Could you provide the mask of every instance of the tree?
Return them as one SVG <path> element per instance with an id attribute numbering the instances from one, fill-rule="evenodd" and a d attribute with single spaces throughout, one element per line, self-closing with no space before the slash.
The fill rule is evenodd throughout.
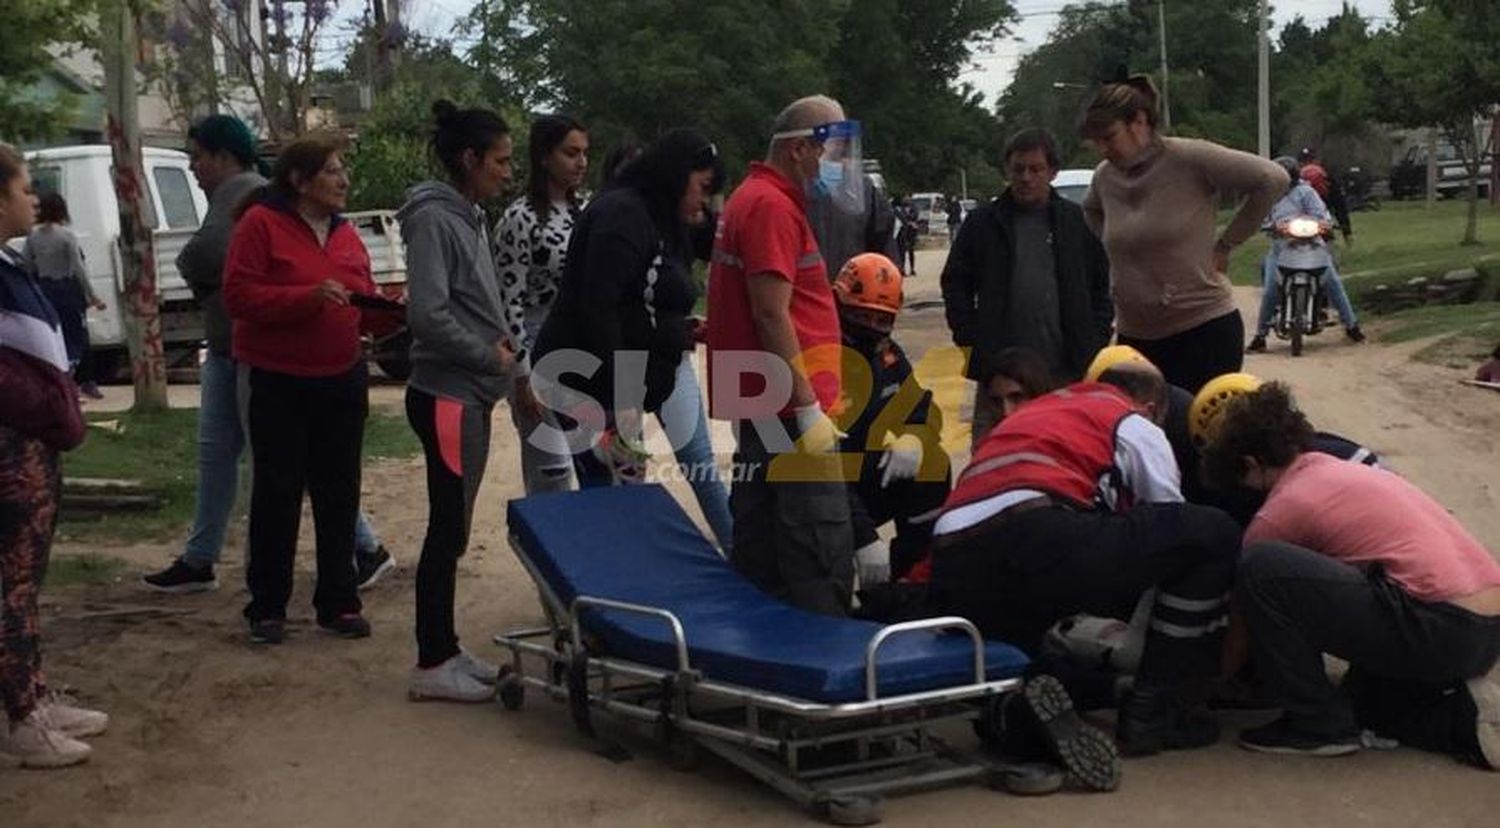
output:
<path id="1" fill-rule="evenodd" d="M 1367 63 L 1371 86 L 1382 90 L 1384 116 L 1401 125 L 1416 127 L 1436 125 L 1462 157 L 1470 173 L 1469 206 L 1463 244 L 1477 244 L 1478 180 L 1483 157 L 1489 153 L 1493 131 L 1480 129 L 1480 124 L 1494 116 L 1500 99 L 1500 54 L 1494 45 L 1500 41 L 1500 24 L 1491 4 L 1480 0 L 1437 0 L 1421 3 L 1410 0 L 1396 0 L 1393 6 L 1396 24 L 1376 36 Z"/>
<path id="2" fill-rule="evenodd" d="M 92 42 L 92 21 L 96 11 L 96 0 L 0 0 L 0 20 L 4 21 L 5 46 L 0 51 L 0 138 L 15 140 L 37 140 L 52 136 L 65 121 L 71 109 L 71 101 L 64 99 L 52 102 L 39 101 L 32 95 L 31 89 L 55 59 L 51 50 L 62 44 Z"/>
<path id="3" fill-rule="evenodd" d="M 337 5 L 337 0 L 177 0 L 171 12 L 153 15 L 152 36 L 166 45 L 159 71 L 176 114 L 185 119 L 198 112 L 229 108 L 258 123 L 273 142 L 285 141 L 303 132 L 311 97 L 319 35 Z"/>
<path id="4" fill-rule="evenodd" d="M 862 121 L 866 156 L 878 158 L 894 191 L 939 188 L 946 192 L 959 192 L 961 170 L 969 174 L 971 192 L 994 193 L 1002 180 L 997 165 L 1001 139 L 999 124 L 970 87 L 955 88 L 953 82 L 978 51 L 1002 36 L 1014 16 L 1013 6 L 1006 0 L 852 0 L 840 21 L 838 42 L 827 61 L 832 90 L 853 117 Z"/>
<path id="5" fill-rule="evenodd" d="M 829 90 L 826 61 L 837 38 L 837 24 L 849 0 L 784 0 L 770 5 L 752 0 L 721 0 L 709 4 L 694 0 L 492 0 L 475 9 L 464 31 L 480 40 L 468 57 L 496 84 L 514 91 L 528 110 L 564 109 L 589 125 L 595 146 L 604 147 L 628 135 L 649 139 L 672 126 L 696 126 L 716 142 L 731 170 L 764 155 L 771 120 L 780 108 L 798 96 Z"/>

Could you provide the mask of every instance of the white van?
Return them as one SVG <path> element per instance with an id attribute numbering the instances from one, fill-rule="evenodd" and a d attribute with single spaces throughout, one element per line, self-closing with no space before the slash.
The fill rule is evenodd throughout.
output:
<path id="1" fill-rule="evenodd" d="M 112 180 L 112 156 L 109 146 L 95 145 L 51 148 L 26 153 L 37 193 L 60 192 L 67 201 L 74 233 L 78 236 L 94 291 L 106 304 L 104 311 L 88 310 L 87 318 L 93 354 L 100 376 L 112 376 L 127 360 L 122 297 L 123 282 L 118 251 L 119 222 L 118 207 Z M 152 229 L 164 346 L 168 349 L 169 364 L 177 357 L 195 365 L 195 356 L 204 336 L 201 312 L 175 265 L 177 255 L 198 228 L 207 212 L 207 199 L 189 171 L 189 157 L 184 152 L 146 147 L 143 151 L 144 179 L 149 196 L 146 222 Z M 374 279 L 388 297 L 402 298 L 405 280 L 404 250 L 393 211 L 373 211 L 346 215 L 358 229 L 371 258 Z M 388 360 L 378 351 L 376 356 L 384 367 Z"/>
<path id="2" fill-rule="evenodd" d="M 78 237 L 94 291 L 107 305 L 103 311 L 89 309 L 87 319 L 91 343 L 100 372 L 107 376 L 122 363 L 126 343 L 121 292 L 123 284 L 118 248 L 119 224 L 118 205 L 112 181 L 113 166 L 110 148 L 101 144 L 44 149 L 26 153 L 37 193 L 58 192 L 66 199 L 74 232 Z M 143 149 L 143 180 L 148 194 L 146 222 L 157 236 L 164 231 L 179 231 L 183 241 L 197 229 L 207 211 L 207 199 L 190 173 L 188 156 L 181 151 L 149 148 Z M 177 248 L 166 251 L 157 245 L 158 287 L 162 305 L 164 345 L 191 343 L 202 338 L 202 325 L 189 289 L 176 270 L 174 262 Z"/>

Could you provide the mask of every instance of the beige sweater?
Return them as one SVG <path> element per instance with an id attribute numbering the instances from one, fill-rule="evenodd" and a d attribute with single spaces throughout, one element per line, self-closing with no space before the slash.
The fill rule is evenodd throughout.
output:
<path id="1" fill-rule="evenodd" d="M 1213 271 L 1212 255 L 1217 240 L 1233 249 L 1251 236 L 1290 183 L 1287 174 L 1278 164 L 1253 155 L 1197 139 L 1163 138 L 1123 169 L 1107 161 L 1098 166 L 1083 206 L 1088 223 L 1102 241 L 1110 261 L 1117 327 L 1120 335 L 1149 340 L 1170 337 L 1236 310 L 1228 276 Z M 1216 210 L 1224 199 L 1245 200 L 1221 237 L 1216 239 Z"/>

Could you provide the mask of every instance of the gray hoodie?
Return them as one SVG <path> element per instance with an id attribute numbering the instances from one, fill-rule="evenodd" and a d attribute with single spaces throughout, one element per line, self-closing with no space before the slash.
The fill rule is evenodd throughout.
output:
<path id="1" fill-rule="evenodd" d="M 244 171 L 219 184 L 209 196 L 209 209 L 199 228 L 181 250 L 176 261 L 177 268 L 203 309 L 205 332 L 208 348 L 215 354 L 229 356 L 231 352 L 232 326 L 224 307 L 220 291 L 225 258 L 235 223 L 234 210 L 252 190 L 267 183 L 265 178 L 253 171 Z"/>
<path id="2" fill-rule="evenodd" d="M 492 405 L 506 394 L 509 380 L 496 351 L 496 343 L 505 338 L 504 313 L 483 211 L 447 183 L 432 181 L 414 186 L 397 216 L 406 248 L 408 323 L 412 336 L 410 385 L 429 394 L 452 398 L 468 404 Z"/>

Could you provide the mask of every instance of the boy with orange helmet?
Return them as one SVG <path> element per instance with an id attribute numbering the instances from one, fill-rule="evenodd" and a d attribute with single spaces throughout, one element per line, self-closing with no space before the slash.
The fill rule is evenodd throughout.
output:
<path id="1" fill-rule="evenodd" d="M 949 459 L 940 446 L 941 416 L 928 391 L 918 384 L 907 356 L 890 335 L 903 302 L 901 270 L 890 259 L 876 252 L 853 256 L 839 272 L 832 287 L 839 311 L 844 347 L 844 409 L 838 421 L 848 431 L 841 441 L 841 451 L 858 465 L 858 472 L 847 477 L 860 583 L 867 586 L 901 576 L 928 550 L 934 520 L 950 489 Z M 898 531 L 890 549 L 879 539 L 876 528 L 894 519 Z"/>

